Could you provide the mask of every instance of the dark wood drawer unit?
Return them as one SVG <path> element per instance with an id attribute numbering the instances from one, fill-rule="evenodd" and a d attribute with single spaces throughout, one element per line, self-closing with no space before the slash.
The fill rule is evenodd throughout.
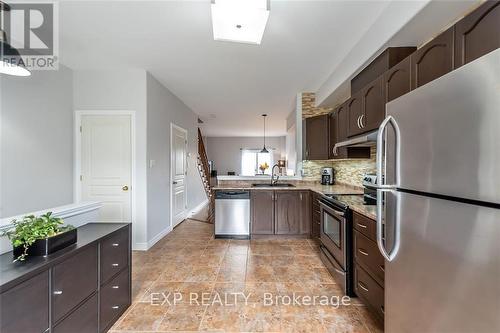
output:
<path id="1" fill-rule="evenodd" d="M 312 193 L 312 206 L 311 204 L 312 212 L 312 226 L 311 237 L 314 238 L 319 238 L 320 236 L 320 207 L 318 201 L 320 197 L 320 195 L 316 193 Z"/>
<path id="2" fill-rule="evenodd" d="M 416 47 L 390 47 L 386 49 L 357 75 L 351 80 L 351 94 L 359 91 L 372 81 L 397 64 L 416 50 Z"/>
<path id="3" fill-rule="evenodd" d="M 118 223 L 89 223 L 78 228 L 78 240 L 76 244 L 44 257 L 28 257 L 25 263 L 12 263 L 12 252 L 0 255 L 0 265 L 2 269 L 0 276 L 0 332 L 13 333 L 41 333 L 49 330 L 53 333 L 97 333 L 108 329 L 118 317 L 99 312 L 104 309 L 107 301 L 117 301 L 120 305 L 120 315 L 131 303 L 129 258 L 131 253 L 130 243 L 130 224 Z M 105 254 L 123 262 L 123 266 L 108 284 L 102 282 L 99 272 L 99 264 Z M 117 252 L 103 251 L 109 247 L 115 250 L 115 242 L 121 243 Z M 99 327 L 99 318 L 106 321 L 106 328 Z M 115 285 L 119 285 L 120 293 L 116 294 Z M 112 297 L 108 297 L 111 292 Z"/>
<path id="4" fill-rule="evenodd" d="M 374 241 L 376 241 L 376 221 L 373 220 L 363 215 L 353 212 L 353 222 L 354 228 L 364 235 L 370 239 Z"/>
<path id="5" fill-rule="evenodd" d="M 49 312 L 48 308 L 49 300 L 49 279 L 48 270 L 38 275 L 37 275 L 9 290 L 0 294 L 0 332 L 5 333 L 41 333 L 48 329 L 49 325 Z"/>
<path id="6" fill-rule="evenodd" d="M 97 290 L 98 278 L 97 264 L 98 262 L 97 245 L 95 244 L 56 265 L 52 271 L 52 297 L 53 321 L 56 322 L 94 292 Z"/>
<path id="7" fill-rule="evenodd" d="M 251 229 L 251 233 L 255 235 L 269 235 L 274 234 L 274 191 L 270 190 L 256 190 L 251 192 L 251 212 L 252 218 Z"/>
<path id="8" fill-rule="evenodd" d="M 357 295 L 359 297 L 365 302 L 380 321 L 384 322 L 384 289 L 362 268 L 358 265 L 355 265 L 354 278 L 354 288 Z"/>
<path id="9" fill-rule="evenodd" d="M 100 331 L 103 332 L 107 331 L 114 322 L 125 310 L 130 304 L 130 279 L 129 270 L 125 269 L 121 273 L 106 284 L 101 287 L 100 296 Z"/>
<path id="10" fill-rule="evenodd" d="M 128 266 L 129 254 L 129 234 L 128 230 L 119 230 L 100 243 L 100 254 L 101 258 L 100 263 L 101 284 L 106 283 L 111 278 L 123 269 Z"/>
<path id="11" fill-rule="evenodd" d="M 440 77 L 453 70 L 454 64 L 454 28 L 452 27 L 447 30 L 420 48 L 414 53 L 411 56 L 411 71 L 412 89 L 415 89 L 431 81 Z"/>
<path id="12" fill-rule="evenodd" d="M 380 253 L 377 244 L 363 235 L 359 231 L 354 231 L 354 258 L 356 262 L 360 265 L 366 270 L 370 272 L 372 277 L 381 285 L 384 286 L 384 276 L 385 272 L 384 267 L 385 262 L 384 258 Z"/>
<path id="13" fill-rule="evenodd" d="M 385 104 L 411 91 L 411 76 L 410 72 L 411 70 L 410 57 L 407 57 L 402 61 L 389 70 L 384 74 L 384 86 Z"/>
<path id="14" fill-rule="evenodd" d="M 71 333 L 75 332 L 82 333 L 96 333 L 98 330 L 98 299 L 97 294 L 95 294 L 83 304 L 65 318 L 51 330 L 54 333 Z"/>
<path id="15" fill-rule="evenodd" d="M 305 119 L 306 126 L 305 131 L 305 156 L 304 154 L 306 160 L 328 160 L 328 139 L 329 131 L 328 124 L 329 120 L 327 114 L 324 115 L 310 117 Z"/>
<path id="16" fill-rule="evenodd" d="M 500 1 L 487 1 L 460 21 L 455 26 L 455 69 L 482 56 L 500 47 Z"/>

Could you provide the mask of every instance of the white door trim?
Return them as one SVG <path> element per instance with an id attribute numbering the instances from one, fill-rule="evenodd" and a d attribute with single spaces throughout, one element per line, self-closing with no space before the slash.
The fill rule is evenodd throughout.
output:
<path id="1" fill-rule="evenodd" d="M 169 158 L 170 162 L 170 191 L 170 225 L 171 231 L 174 227 L 173 222 L 173 204 L 172 185 L 173 173 L 172 162 L 173 140 L 173 130 L 174 128 L 186 134 L 186 142 L 185 146 L 186 150 L 186 159 L 185 163 L 186 167 L 186 173 L 188 169 L 189 165 L 188 164 L 188 131 L 181 127 L 174 124 L 175 123 L 170 123 L 170 154 Z M 188 214 L 187 203 L 187 173 L 185 176 L 184 186 L 185 200 L 185 207 L 184 214 L 186 219 Z"/>
<path id="2" fill-rule="evenodd" d="M 82 116 L 91 115 L 97 115 L 118 116 L 129 115 L 131 119 L 131 179 L 131 184 L 130 188 L 131 194 L 131 220 L 133 224 L 136 220 L 136 113 L 132 110 L 75 110 L 74 115 L 74 188 L 73 199 L 74 203 L 81 203 L 81 183 L 80 179 L 81 171 L 81 138 L 80 131 Z"/>

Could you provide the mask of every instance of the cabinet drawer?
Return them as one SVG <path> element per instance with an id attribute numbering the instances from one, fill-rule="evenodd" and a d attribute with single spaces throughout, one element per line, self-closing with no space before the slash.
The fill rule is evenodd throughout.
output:
<path id="1" fill-rule="evenodd" d="M 385 273 L 384 268 L 385 261 L 383 256 L 380 253 L 377 244 L 356 231 L 354 233 L 354 257 L 357 263 L 369 270 L 374 278 L 380 285 L 384 286 L 384 277 Z"/>
<path id="2" fill-rule="evenodd" d="M 58 320 L 95 291 L 97 290 L 97 246 L 93 245 L 67 259 L 53 268 L 52 273 L 52 317 L 54 323 Z"/>
<path id="3" fill-rule="evenodd" d="M 355 275 L 354 273 L 355 284 L 354 288 L 355 288 L 356 295 L 362 299 L 376 315 L 380 320 L 384 321 L 384 289 L 377 284 L 359 265 L 355 265 Z"/>
<path id="4" fill-rule="evenodd" d="M 353 220 L 354 228 L 364 235 L 370 239 L 374 241 L 376 241 L 376 221 L 373 220 L 366 217 L 355 212 L 353 212 Z"/>
<path id="5" fill-rule="evenodd" d="M 129 269 L 126 269 L 100 289 L 100 326 L 101 332 L 104 332 L 125 310 L 130 304 L 130 294 L 129 273 Z"/>
<path id="6" fill-rule="evenodd" d="M 49 326 L 49 301 L 48 297 L 49 291 L 49 279 L 48 272 L 46 271 L 0 294 L 0 332 L 5 333 L 37 333 L 44 332 Z"/>
<path id="7" fill-rule="evenodd" d="M 98 329 L 98 309 L 97 294 L 94 295 L 67 317 L 54 327 L 52 331 L 54 333 L 71 333 L 75 332 L 82 333 L 97 333 Z"/>
<path id="8" fill-rule="evenodd" d="M 105 283 L 116 274 L 124 268 L 128 266 L 129 248 L 129 232 L 128 227 L 115 232 L 111 236 L 100 243 L 101 267 L 101 285 Z"/>

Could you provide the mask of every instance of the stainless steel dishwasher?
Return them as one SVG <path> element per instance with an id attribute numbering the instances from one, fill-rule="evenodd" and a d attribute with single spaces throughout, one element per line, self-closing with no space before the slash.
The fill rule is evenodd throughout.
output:
<path id="1" fill-rule="evenodd" d="M 221 190 L 215 192 L 215 238 L 227 238 L 248 239 L 250 235 L 250 191 L 227 191 Z"/>

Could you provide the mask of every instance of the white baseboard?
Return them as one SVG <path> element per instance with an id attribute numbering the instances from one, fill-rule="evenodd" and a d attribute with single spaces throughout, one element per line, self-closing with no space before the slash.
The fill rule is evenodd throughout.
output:
<path id="1" fill-rule="evenodd" d="M 192 209 L 191 210 L 188 214 L 186 218 L 190 218 L 195 215 L 205 206 L 210 202 L 208 201 L 210 200 L 206 199 L 198 205 Z"/>
<path id="2" fill-rule="evenodd" d="M 172 228 L 169 226 L 163 230 L 146 243 L 146 242 L 135 243 L 133 246 L 133 250 L 142 251 L 146 251 L 148 250 L 160 240 L 165 236 L 172 231 Z"/>

